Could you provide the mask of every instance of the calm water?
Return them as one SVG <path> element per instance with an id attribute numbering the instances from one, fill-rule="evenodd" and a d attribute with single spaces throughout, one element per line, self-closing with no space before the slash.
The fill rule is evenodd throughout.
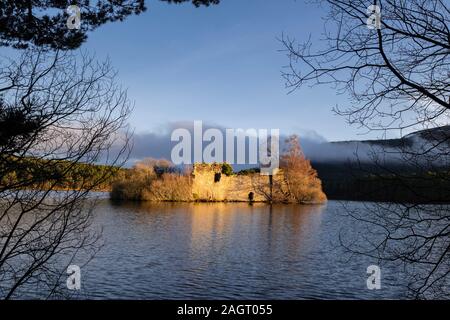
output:
<path id="1" fill-rule="evenodd" d="M 322 206 L 278 205 L 272 207 L 264 204 L 249 205 L 236 203 L 198 204 L 114 204 L 105 199 L 101 201 L 95 212 L 95 227 L 103 227 L 103 240 L 105 245 L 90 264 L 82 269 L 82 293 L 86 298 L 149 299 L 291 299 L 314 298 L 402 298 L 405 294 L 402 284 L 401 271 L 382 269 L 382 290 L 368 290 L 366 284 L 366 267 L 377 262 L 361 256 L 351 257 L 339 244 L 339 233 L 352 234 L 358 227 L 342 214 L 343 206 L 333 200 Z"/>

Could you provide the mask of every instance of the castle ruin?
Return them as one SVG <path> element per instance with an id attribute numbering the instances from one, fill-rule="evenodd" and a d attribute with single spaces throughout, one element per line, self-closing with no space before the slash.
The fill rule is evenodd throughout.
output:
<path id="1" fill-rule="evenodd" d="M 271 197 L 271 192 L 273 181 L 283 181 L 282 171 L 279 171 L 275 176 L 262 175 L 258 173 L 251 173 L 243 175 L 238 174 L 228 175 L 222 173 L 222 164 L 215 163 L 211 164 L 202 163 L 200 164 L 194 164 L 192 174 L 193 179 L 192 184 L 192 192 L 195 200 L 204 201 L 227 201 L 244 202 L 253 201 L 257 202 L 268 201 Z"/>

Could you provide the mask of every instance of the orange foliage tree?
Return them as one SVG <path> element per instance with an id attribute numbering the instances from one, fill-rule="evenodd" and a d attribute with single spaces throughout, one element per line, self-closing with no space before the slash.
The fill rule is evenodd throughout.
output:
<path id="1" fill-rule="evenodd" d="M 322 190 L 321 182 L 315 169 L 311 165 L 310 161 L 306 159 L 302 151 L 299 141 L 299 137 L 296 135 L 292 135 L 285 140 L 287 146 L 285 151 L 280 158 L 280 166 L 283 170 L 284 176 L 284 193 L 287 198 L 287 201 L 301 203 L 311 203 L 322 202 L 326 200 L 326 196 Z"/>

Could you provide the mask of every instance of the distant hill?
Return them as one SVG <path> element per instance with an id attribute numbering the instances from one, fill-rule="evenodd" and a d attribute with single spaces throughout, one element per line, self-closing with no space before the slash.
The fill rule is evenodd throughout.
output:
<path id="1" fill-rule="evenodd" d="M 450 177 L 448 160 L 438 156 L 448 149 L 450 153 L 450 125 L 436 128 L 418 131 L 407 135 L 399 139 L 330 142 L 322 143 L 309 150 L 308 156 L 322 181 L 325 192 L 330 199 L 393 201 L 430 202 L 450 202 Z M 413 165 L 413 161 L 408 161 L 408 155 L 410 151 L 414 155 L 426 150 L 428 155 L 435 153 L 437 156 L 422 165 Z M 421 159 L 415 156 L 414 160 Z"/>
<path id="2" fill-rule="evenodd" d="M 373 156 L 382 153 L 386 162 L 394 162 L 403 161 L 399 154 L 405 151 L 419 152 L 421 150 L 427 150 L 432 146 L 439 142 L 440 148 L 450 148 L 450 126 L 444 126 L 431 129 L 418 131 L 407 135 L 402 138 L 396 139 L 364 140 L 357 141 L 357 140 L 317 143 L 312 145 L 308 145 L 305 151 L 308 158 L 315 163 L 340 163 L 350 161 L 373 162 Z"/>

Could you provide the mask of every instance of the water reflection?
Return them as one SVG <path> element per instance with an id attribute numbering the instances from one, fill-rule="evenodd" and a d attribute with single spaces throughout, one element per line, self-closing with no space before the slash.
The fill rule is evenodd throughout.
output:
<path id="1" fill-rule="evenodd" d="M 268 257 L 276 257 L 277 253 L 282 252 L 294 258 L 306 253 L 313 246 L 320 227 L 324 206 L 306 205 L 279 205 L 232 203 L 194 203 L 190 204 L 170 203 L 116 203 L 116 208 L 124 210 L 124 214 L 135 213 L 130 222 L 143 226 L 147 226 L 149 231 L 160 229 L 165 230 L 171 229 L 181 233 L 175 235 L 173 240 L 187 249 L 193 259 L 203 259 L 211 255 L 218 259 L 229 250 L 233 252 L 233 256 L 240 258 L 242 254 L 249 254 L 257 250 Z"/>
<path id="2" fill-rule="evenodd" d="M 102 251 L 90 264 L 84 275 L 84 287 L 89 297 L 93 298 L 182 299 L 226 299 L 230 298 L 257 299 L 281 298 L 292 299 L 302 298 L 373 297 L 373 292 L 367 292 L 365 285 L 366 268 L 369 262 L 356 259 L 351 263 L 339 261 L 343 254 L 337 245 L 339 228 L 347 223 L 335 212 L 338 208 L 333 201 L 324 206 L 279 205 L 232 203 L 112 203 L 106 199 L 95 211 L 95 225 L 103 227 L 105 246 Z M 384 296 L 391 297 L 391 292 L 384 291 Z"/>

